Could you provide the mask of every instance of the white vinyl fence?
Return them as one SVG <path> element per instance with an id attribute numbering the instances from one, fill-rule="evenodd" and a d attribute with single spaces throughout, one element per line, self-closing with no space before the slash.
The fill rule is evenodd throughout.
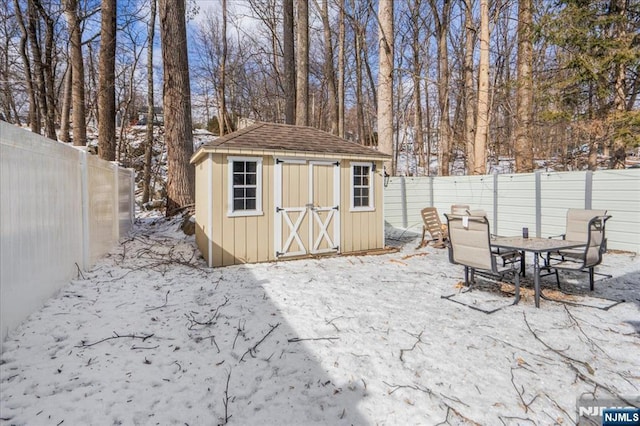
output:
<path id="1" fill-rule="evenodd" d="M 41 136 L 0 121 L 0 342 L 4 340 L 9 330 L 14 328 L 82 270 L 86 270 L 102 255 L 106 253 L 132 226 L 134 211 L 134 173 L 76 148 L 47 139 Z"/>
<path id="2" fill-rule="evenodd" d="M 500 174 L 476 176 L 424 177 L 392 177 L 384 192 L 385 221 L 387 225 L 399 228 L 421 228 L 420 209 L 430 206 L 437 207 L 444 224 L 446 220 L 443 214 L 449 212 L 451 204 L 467 204 L 473 209 L 484 209 L 488 214 L 492 233 L 503 235 L 520 235 L 523 227 L 528 227 L 530 235 L 545 237 L 564 233 L 567 208 L 605 209 L 613 217 L 606 223 L 607 248 L 640 253 L 640 169 L 604 170 L 592 172 L 539 172 L 527 174 Z"/>

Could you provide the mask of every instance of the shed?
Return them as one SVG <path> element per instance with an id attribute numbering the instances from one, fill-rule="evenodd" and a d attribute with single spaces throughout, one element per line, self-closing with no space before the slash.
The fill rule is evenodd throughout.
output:
<path id="1" fill-rule="evenodd" d="M 258 123 L 219 138 L 200 147 L 190 160 L 196 169 L 196 243 L 210 267 L 269 261 L 313 255 L 359 252 L 384 248 L 383 185 L 383 162 L 390 160 L 390 156 L 311 127 L 266 123 Z"/>

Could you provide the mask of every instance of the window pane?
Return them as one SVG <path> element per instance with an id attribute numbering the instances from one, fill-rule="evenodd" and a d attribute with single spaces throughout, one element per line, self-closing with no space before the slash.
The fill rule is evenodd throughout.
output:
<path id="1" fill-rule="evenodd" d="M 233 178 L 233 185 L 244 185 L 245 183 L 245 175 L 243 174 L 238 173 L 234 173 Z"/>
<path id="2" fill-rule="evenodd" d="M 354 198 L 358 198 L 362 196 L 361 195 L 362 188 L 354 188 L 353 190 Z"/>
<path id="3" fill-rule="evenodd" d="M 236 210 L 244 210 L 244 200 L 242 199 L 238 199 L 234 200 L 234 205 L 233 209 Z"/>
<path id="4" fill-rule="evenodd" d="M 256 188 L 246 188 L 245 191 L 245 198 L 256 198 Z"/>
<path id="5" fill-rule="evenodd" d="M 245 189 L 243 188 L 234 188 L 233 192 L 234 194 L 234 200 L 241 199 L 245 198 Z"/>
<path id="6" fill-rule="evenodd" d="M 250 172 L 255 173 L 257 170 L 257 162 L 246 162 L 246 172 Z"/>
<path id="7" fill-rule="evenodd" d="M 353 181 L 354 186 L 361 186 L 362 184 L 362 178 L 359 176 L 354 175 L 354 183 Z"/>
<path id="8" fill-rule="evenodd" d="M 363 187 L 364 186 L 369 186 L 369 177 L 370 176 L 366 175 L 361 178 Z"/>
<path id="9" fill-rule="evenodd" d="M 250 198 L 246 200 L 246 209 L 249 210 L 255 210 L 256 208 L 256 200 L 254 199 L 250 199 Z"/>
<path id="10" fill-rule="evenodd" d="M 257 183 L 257 175 L 254 173 L 248 173 L 247 175 L 246 173 L 245 185 L 256 185 Z"/>
<path id="11" fill-rule="evenodd" d="M 368 200 L 369 192 L 369 188 L 365 187 L 366 188 L 362 188 L 361 191 L 360 195 L 364 198 L 367 198 Z"/>
<path id="12" fill-rule="evenodd" d="M 245 170 L 245 162 L 239 161 L 234 161 L 233 164 L 233 171 L 236 172 L 244 172 Z"/>

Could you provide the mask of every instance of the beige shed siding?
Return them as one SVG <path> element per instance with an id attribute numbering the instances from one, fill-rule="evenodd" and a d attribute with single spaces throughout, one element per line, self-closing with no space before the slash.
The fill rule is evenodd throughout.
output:
<path id="1" fill-rule="evenodd" d="M 209 177 L 209 168 L 211 163 L 208 157 L 196 165 L 196 179 L 195 183 L 196 197 L 197 202 L 195 207 L 196 223 L 196 243 L 205 259 L 208 263 L 208 240 L 211 235 L 211 229 L 208 229 L 209 223 L 209 213 L 213 206 L 209 205 L 208 183 Z"/>
<path id="2" fill-rule="evenodd" d="M 229 153 L 215 152 L 200 158 L 196 165 L 196 241 L 204 258 L 208 260 L 209 237 L 211 240 L 213 267 L 275 260 L 275 234 L 274 176 L 275 162 L 273 152 Z M 333 241 L 339 244 L 341 253 L 345 253 L 382 248 L 384 243 L 383 226 L 383 192 L 382 161 L 375 161 L 377 170 L 374 175 L 374 211 L 351 211 L 351 163 L 364 161 L 360 159 L 346 159 L 336 156 L 340 163 L 340 209 L 335 213 L 340 215 L 340 241 Z M 228 156 L 262 157 L 262 215 L 233 217 L 228 216 L 229 167 Z M 309 201 L 309 189 L 313 190 L 313 201 L 315 206 L 333 206 L 333 166 L 313 165 L 315 177 L 313 188 L 309 186 L 309 161 L 304 164 L 283 163 L 283 181 L 290 189 L 283 193 L 283 207 L 304 207 Z M 308 211 L 299 232 L 307 250 L 313 243 L 308 231 L 312 214 Z M 305 156 L 309 160 L 331 160 L 331 156 Z M 318 237 L 319 225 L 314 223 L 312 240 Z M 289 227 L 283 223 L 283 241 L 288 236 Z M 318 250 L 329 248 L 324 240 Z M 290 251 L 296 251 L 300 248 L 294 243 Z M 296 214 L 290 218 L 295 224 Z M 322 221 L 328 213 L 322 212 Z M 207 183 L 211 175 L 212 184 Z M 213 226 L 208 229 L 210 220 Z"/>
<path id="3" fill-rule="evenodd" d="M 342 213 L 341 230 L 341 252 L 345 253 L 382 248 L 384 243 L 383 226 L 383 195 L 382 162 L 378 161 L 375 162 L 377 170 L 374 174 L 374 211 L 350 211 L 351 201 L 351 161 L 344 161 L 341 167 L 341 209 Z"/>
<path id="4" fill-rule="evenodd" d="M 212 207 L 213 221 L 213 267 L 273 260 L 273 230 L 271 224 L 273 220 L 273 157 L 263 157 L 262 178 L 262 215 L 254 216 L 228 217 L 228 211 L 229 181 L 228 158 L 226 154 L 217 153 L 212 155 L 214 159 L 213 176 L 213 203 Z"/>

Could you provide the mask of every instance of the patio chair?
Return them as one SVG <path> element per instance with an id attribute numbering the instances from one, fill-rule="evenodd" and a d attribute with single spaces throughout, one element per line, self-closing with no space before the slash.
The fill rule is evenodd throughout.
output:
<path id="1" fill-rule="evenodd" d="M 451 214 L 454 215 L 466 215 L 470 208 L 470 206 L 469 205 L 461 204 L 453 204 L 455 205 L 451 205 Z"/>
<path id="2" fill-rule="evenodd" d="M 518 304 L 520 297 L 520 291 L 519 268 L 516 261 L 504 263 L 501 254 L 492 252 L 490 241 L 491 236 L 489 223 L 486 216 L 461 216 L 445 214 L 448 223 L 449 233 L 449 259 L 452 264 L 464 265 L 465 285 L 470 286 L 475 282 L 475 272 L 479 271 L 502 279 L 507 275 L 512 275 L 515 283 L 515 297 L 514 304 Z"/>
<path id="3" fill-rule="evenodd" d="M 582 222 L 582 227 L 580 227 L 578 219 L 582 220 L 588 212 L 604 212 L 602 211 L 585 210 L 578 212 L 572 212 L 572 216 L 575 220 L 569 228 L 569 219 L 567 224 L 568 232 L 565 234 L 566 240 L 587 242 L 584 248 L 567 249 L 552 253 L 548 255 L 543 268 L 548 270 L 550 274 L 555 274 L 558 287 L 560 288 L 559 270 L 570 270 L 584 272 L 589 274 L 590 291 L 594 291 L 594 283 L 595 267 L 601 263 L 603 254 L 606 250 L 605 226 L 606 222 L 612 216 L 604 214 L 593 216 L 586 223 Z M 612 275 L 601 274 L 610 278 Z M 586 241 L 581 239 L 586 235 Z"/>
<path id="4" fill-rule="evenodd" d="M 424 240 L 427 232 L 431 235 L 431 242 L 433 242 L 433 246 L 437 248 L 442 248 L 446 247 L 447 232 L 445 227 L 442 224 L 436 207 L 428 207 L 421 210 L 421 215 L 423 222 L 422 240 L 418 248 L 426 246 L 429 242 Z"/>

